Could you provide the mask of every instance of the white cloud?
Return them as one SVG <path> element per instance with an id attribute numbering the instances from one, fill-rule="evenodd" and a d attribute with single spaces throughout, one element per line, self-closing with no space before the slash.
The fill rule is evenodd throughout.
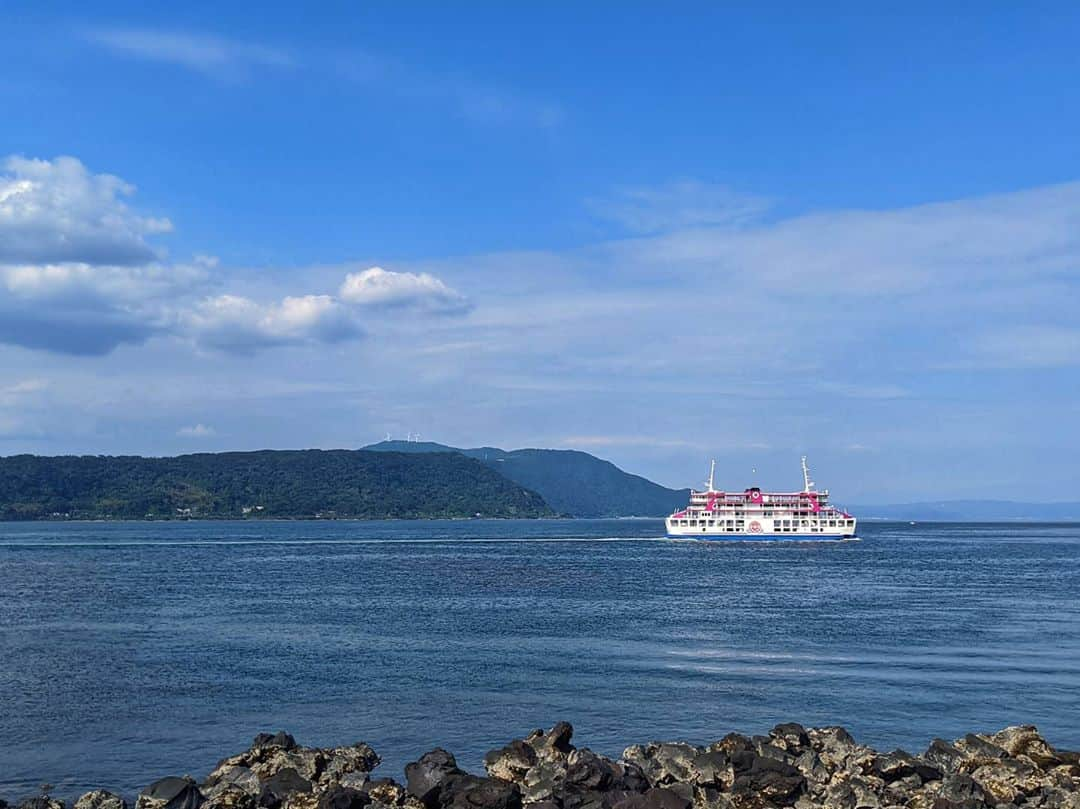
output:
<path id="1" fill-rule="evenodd" d="M 467 300 L 459 293 L 434 276 L 427 273 L 395 272 L 378 267 L 372 267 L 363 271 L 348 274 L 340 289 L 340 298 L 347 303 L 375 307 L 406 307 L 419 308 L 434 312 L 459 313 L 470 308 Z"/>
<path id="2" fill-rule="evenodd" d="M 20 265 L 0 266 L 0 288 L 4 289 L 13 297 L 24 301 L 55 304 L 66 301 L 79 301 L 84 307 L 93 302 L 116 306 L 175 296 L 203 285 L 208 277 L 206 266 L 200 263 L 165 265 L 157 262 L 138 267 L 112 266 L 97 266 L 81 262 L 62 264 Z"/>
<path id="3" fill-rule="evenodd" d="M 270 303 L 228 293 L 207 297 L 208 286 L 224 283 L 216 257 L 201 255 L 186 263 L 166 263 L 145 238 L 171 229 L 167 220 L 143 217 L 131 211 L 119 198 L 133 194 L 133 188 L 115 176 L 91 173 L 74 157 L 45 161 L 14 157 L 3 162 L 8 174 L 0 175 L 0 342 L 71 355 L 104 355 L 124 344 L 139 344 L 154 336 L 181 336 L 205 348 L 244 353 L 277 346 L 340 342 L 361 337 L 360 311 L 404 306 L 432 314 L 467 311 L 469 305 L 463 296 L 430 274 L 401 273 L 375 268 L 348 275 L 340 290 L 341 298 L 325 294 L 287 294 Z"/>
<path id="4" fill-rule="evenodd" d="M 360 337 L 363 333 L 356 312 L 328 295 L 308 295 L 297 297 L 286 297 L 278 303 L 260 304 L 248 298 L 234 295 L 222 295 L 204 300 L 181 316 L 181 329 L 200 345 L 228 352 L 247 353 L 276 346 L 339 342 Z"/>
<path id="5" fill-rule="evenodd" d="M 237 77 L 254 68 L 277 68 L 290 67 L 295 63 L 290 54 L 285 50 L 210 35 L 139 28 L 97 28 L 84 32 L 87 40 L 122 55 L 144 60 L 171 64 L 217 76 Z"/>
<path id="6" fill-rule="evenodd" d="M 139 265 L 158 258 L 157 251 L 145 242 L 146 236 L 168 232 L 172 226 L 168 219 L 135 215 L 122 200 L 134 194 L 134 187 L 111 175 L 90 173 L 80 161 L 71 157 L 59 157 L 51 161 L 12 156 L 3 161 L 0 173 L 0 263 L 40 263 L 79 262 L 120 266 Z"/>
<path id="7" fill-rule="evenodd" d="M 216 435 L 216 431 L 213 427 L 200 423 L 193 425 L 181 427 L 176 433 L 178 437 L 199 439 L 212 437 Z"/>

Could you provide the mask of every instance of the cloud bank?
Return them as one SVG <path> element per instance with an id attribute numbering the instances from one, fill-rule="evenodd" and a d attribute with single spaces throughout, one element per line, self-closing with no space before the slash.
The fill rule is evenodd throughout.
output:
<path id="1" fill-rule="evenodd" d="M 412 309 L 431 314 L 462 314 L 470 308 L 465 297 L 431 274 L 389 271 L 378 267 L 346 274 L 337 295 L 302 291 L 266 301 L 230 293 L 209 294 L 230 280 L 212 257 L 198 256 L 187 262 L 172 262 L 149 238 L 173 230 L 168 219 L 140 216 L 124 201 L 135 194 L 134 187 L 111 175 L 92 173 L 76 158 L 61 157 L 51 161 L 14 157 L 6 159 L 0 179 L 0 341 L 28 348 L 75 355 L 104 355 L 125 344 L 134 346 L 155 337 L 175 337 L 204 349 L 244 354 L 277 347 L 339 343 L 364 337 L 363 319 L 386 309 Z"/>
<path id="2" fill-rule="evenodd" d="M 171 231 L 169 219 L 138 216 L 126 206 L 123 199 L 134 194 L 135 188 L 111 174 L 91 174 L 76 158 L 60 157 L 52 161 L 10 156 L 0 164 L 0 263 L 18 263 L 85 262 L 96 265 L 133 266 L 156 260 L 159 253 L 146 242 L 146 237 Z"/>

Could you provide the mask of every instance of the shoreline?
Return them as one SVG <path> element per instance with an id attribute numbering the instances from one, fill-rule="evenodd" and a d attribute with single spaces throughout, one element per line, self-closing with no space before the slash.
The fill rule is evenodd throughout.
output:
<path id="1" fill-rule="evenodd" d="M 1049 809 L 1080 809 L 1080 753 L 1056 749 L 1032 726 L 1012 726 L 992 734 L 970 733 L 951 742 L 935 738 L 924 753 L 880 752 L 859 743 L 842 727 L 807 728 L 795 723 L 778 724 L 768 734 L 752 736 L 730 733 L 705 747 L 671 741 L 629 745 L 618 760 L 573 745 L 573 726 L 563 721 L 546 731 L 538 730 L 486 753 L 483 776 L 462 771 L 451 753 L 438 747 L 405 766 L 402 782 L 376 772 L 381 758 L 366 742 L 331 748 L 305 748 L 286 732 L 258 734 L 248 750 L 224 758 L 204 780 L 172 775 L 157 779 L 134 798 L 134 809 L 766 809 L 770 807 L 849 809 L 1002 809 L 1027 806 Z M 41 795 L 9 804 L 0 798 L 0 809 L 130 809 L 131 800 L 101 788 L 70 801 L 54 796 L 46 784 Z"/>

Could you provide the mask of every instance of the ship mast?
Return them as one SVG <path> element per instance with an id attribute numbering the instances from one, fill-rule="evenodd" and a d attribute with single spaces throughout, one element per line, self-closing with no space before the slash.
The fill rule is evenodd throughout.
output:
<path id="1" fill-rule="evenodd" d="M 811 479 L 807 463 L 807 457 L 802 455 L 801 463 L 804 480 L 804 487 L 803 492 L 808 493 L 812 491 L 815 484 Z"/>
<path id="2" fill-rule="evenodd" d="M 707 482 L 707 490 L 710 494 L 715 491 L 714 486 L 715 460 L 712 460 L 711 463 L 709 476 Z"/>

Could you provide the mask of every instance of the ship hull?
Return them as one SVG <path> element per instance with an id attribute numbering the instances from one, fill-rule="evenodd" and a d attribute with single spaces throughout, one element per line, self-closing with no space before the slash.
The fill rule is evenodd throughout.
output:
<path id="1" fill-rule="evenodd" d="M 746 533 L 742 534 L 734 533 L 669 533 L 666 538 L 673 539 L 719 542 L 751 542 L 766 543 L 789 542 L 833 542 L 858 540 L 858 536 L 853 534 L 825 534 L 819 533 L 797 534 L 754 534 Z"/>

